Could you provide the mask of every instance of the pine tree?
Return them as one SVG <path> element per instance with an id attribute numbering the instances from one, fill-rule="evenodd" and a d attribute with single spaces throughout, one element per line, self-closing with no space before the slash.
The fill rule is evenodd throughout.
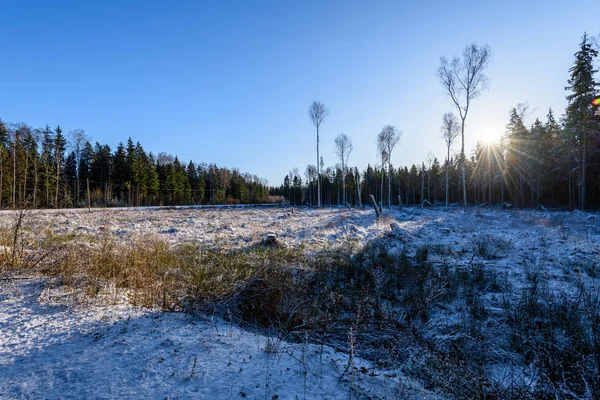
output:
<path id="1" fill-rule="evenodd" d="M 192 192 L 192 200 L 195 204 L 199 204 L 202 202 L 204 187 L 203 176 L 192 161 L 190 160 L 187 167 L 187 173 L 188 179 L 190 183 Z"/>
<path id="2" fill-rule="evenodd" d="M 70 194 L 77 192 L 77 156 L 75 151 L 71 151 L 67 156 L 65 160 L 63 173 L 65 184 L 65 192 Z M 64 199 L 65 206 L 69 206 L 77 203 L 77 196 L 73 196 L 74 198 L 72 203 L 70 195 Z"/>
<path id="3" fill-rule="evenodd" d="M 591 102 L 597 94 L 599 85 L 594 78 L 596 71 L 593 65 L 598 53 L 589 39 L 585 32 L 579 49 L 575 54 L 575 64 L 569 71 L 571 75 L 568 81 L 568 85 L 565 89 L 571 92 L 567 97 L 569 103 L 566 112 L 566 131 L 578 148 L 579 168 L 579 205 L 581 209 L 585 208 L 586 191 L 587 147 L 587 141 L 590 135 L 598 133 L 598 123 L 594 117 L 594 110 Z"/>
<path id="4" fill-rule="evenodd" d="M 55 130 L 54 147 L 54 159 L 56 167 L 56 182 L 55 203 L 55 207 L 59 208 L 58 200 L 59 196 L 61 171 L 64 161 L 64 153 L 66 149 L 66 138 L 62 135 L 62 131 L 59 125 Z"/>
<path id="5" fill-rule="evenodd" d="M 32 130 L 28 128 L 23 141 L 23 146 L 25 154 L 25 178 L 23 190 L 23 198 L 28 200 L 30 197 L 33 207 L 36 207 L 37 196 L 36 198 L 37 190 L 37 179 L 38 181 L 37 170 L 38 160 L 39 156 L 37 151 L 38 145 L 36 137 L 39 131 L 37 130 Z M 30 186 L 30 190 L 28 190 L 28 186 Z"/>
<path id="6" fill-rule="evenodd" d="M 148 161 L 146 165 L 148 180 L 147 187 L 148 193 L 150 200 L 154 202 L 158 199 L 159 191 L 160 187 L 159 176 L 157 169 L 158 167 L 154 155 L 150 152 L 148 155 Z"/>
<path id="7" fill-rule="evenodd" d="M 1 210 L 3 205 L 4 187 L 4 173 L 5 155 L 7 152 L 6 146 L 8 141 L 8 133 L 5 125 L 0 118 L 0 208 Z"/>
<path id="8" fill-rule="evenodd" d="M 54 190 L 55 170 L 56 165 L 54 161 L 54 135 L 50 127 L 47 124 L 42 133 L 41 165 L 43 186 L 45 197 L 45 207 L 50 207 L 52 195 Z"/>
<path id="9" fill-rule="evenodd" d="M 506 136 L 508 144 L 507 149 L 507 172 L 510 192 L 512 196 L 512 200 L 517 206 L 522 207 L 525 201 L 524 196 L 525 190 L 526 172 L 525 147 L 529 136 L 529 132 L 526 127 L 523 121 L 523 113 L 524 107 L 519 106 L 519 110 L 516 108 L 511 109 L 509 119 Z"/>
<path id="10" fill-rule="evenodd" d="M 554 207 L 556 204 L 556 183 L 562 181 L 561 172 L 565 170 L 561 163 L 563 158 L 560 155 L 561 151 L 560 132 L 560 127 L 554 117 L 552 109 L 549 109 L 544 126 L 544 137 L 542 141 L 541 148 L 542 179 L 545 183 L 542 187 L 542 191 L 550 194 L 550 198 L 545 200 Z"/>

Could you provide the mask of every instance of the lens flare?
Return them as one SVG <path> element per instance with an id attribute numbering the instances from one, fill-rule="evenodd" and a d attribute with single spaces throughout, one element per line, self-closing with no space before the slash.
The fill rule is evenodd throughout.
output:
<path id="1" fill-rule="evenodd" d="M 497 143 L 499 140 L 499 138 L 495 135 L 489 132 L 484 132 L 481 136 L 480 138 L 483 144 L 487 145 L 491 145 Z"/>
<path id="2" fill-rule="evenodd" d="M 596 106 L 600 106 L 600 97 L 596 97 L 598 98 L 595 98 L 592 102 L 593 105 Z"/>

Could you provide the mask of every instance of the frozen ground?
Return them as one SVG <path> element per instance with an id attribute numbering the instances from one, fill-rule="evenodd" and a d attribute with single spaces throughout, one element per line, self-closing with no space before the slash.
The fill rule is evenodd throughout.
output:
<path id="1" fill-rule="evenodd" d="M 124 302 L 80 305 L 69 301 L 68 293 L 47 289 L 44 280 L 0 282 L 0 392 L 9 398 L 106 398 L 110 397 L 195 398 L 348 398 L 351 384 L 347 375 L 340 380 L 348 362 L 347 356 L 325 347 L 322 355 L 319 347 L 278 342 L 217 320 L 207 320 L 132 308 Z M 355 241 L 363 245 L 375 238 L 390 239 L 389 255 L 398 255 L 404 250 L 412 257 L 418 247 L 429 247 L 429 261 L 436 266 L 449 265 L 458 268 L 478 263 L 505 280 L 517 295 L 534 273 L 541 276 L 549 288 L 569 292 L 580 282 L 597 289 L 600 248 L 600 216 L 593 213 L 568 212 L 507 211 L 489 208 L 474 208 L 465 213 L 460 210 L 423 209 L 389 210 L 382 221 L 375 220 L 373 210 L 321 209 L 287 209 L 121 211 L 63 212 L 52 214 L 32 213 L 26 217 L 26 234 L 39 236 L 70 235 L 75 239 L 109 234 L 126 241 L 143 237 L 159 237 L 172 243 L 195 242 L 208 247 L 241 248 L 258 243 L 269 230 L 276 233 L 280 241 L 289 246 L 305 245 L 310 252 L 342 245 L 348 241 Z M 401 385 L 404 395 L 420 393 L 395 373 L 378 371 L 375 377 L 360 373 L 353 378 L 354 394 L 386 398 Z M 490 313 L 502 312 L 499 298 L 486 298 Z M 440 310 L 431 320 L 447 321 L 453 310 Z M 0 225 L 6 227 L 13 223 L 11 216 L 1 215 Z M 389 236 L 392 221 L 401 227 L 394 237 Z M 358 364 L 371 368 L 366 362 L 358 360 Z"/>
<path id="2" fill-rule="evenodd" d="M 344 372 L 348 364 L 348 356 L 328 348 L 307 344 L 290 344 L 252 332 L 245 331 L 220 320 L 147 310 L 128 306 L 123 299 L 112 305 L 97 303 L 83 306 L 70 302 L 68 293 L 46 288 L 48 283 L 41 279 L 0 284 L 0 398 L 5 399 L 53 399 L 62 398 L 85 399 L 104 398 L 223 399 L 240 398 L 263 399 L 330 399 L 363 398 L 388 398 L 398 385 L 398 377 L 384 377 L 378 370 L 375 377 L 363 372 L 352 377 Z M 371 371 L 369 363 L 357 359 L 353 362 L 356 368 Z"/>
<path id="3" fill-rule="evenodd" d="M 345 209 L 333 209 L 249 208 L 247 209 L 194 209 L 158 210 L 146 209 L 113 211 L 109 209 L 86 211 L 66 211 L 51 213 L 32 212 L 26 217 L 28 225 L 33 231 L 51 233 L 60 235 L 64 234 L 89 235 L 96 236 L 107 232 L 125 240 L 142 236 L 157 236 L 172 243 L 195 242 L 203 246 L 224 248 L 243 247 L 262 239 L 268 231 L 275 232 L 282 241 L 294 246 L 302 242 L 317 248 L 337 242 L 341 243 L 346 239 L 355 239 L 365 241 L 379 233 L 381 226 L 373 224 L 372 211 L 349 211 Z M 9 226 L 13 222 L 9 214 L 0 215 L 0 226 Z"/>
<path id="4" fill-rule="evenodd" d="M 199 243 L 202 247 L 229 248 L 242 248 L 260 242 L 268 232 L 274 232 L 281 242 L 289 246 L 305 245 L 310 252 L 342 245 L 351 240 L 363 245 L 374 238 L 385 236 L 390 230 L 390 223 L 396 221 L 402 229 L 408 253 L 423 245 L 432 246 L 431 259 L 434 263 L 450 262 L 457 265 L 482 261 L 486 266 L 509 275 L 515 283 L 519 283 L 526 273 L 542 267 L 550 280 L 558 282 L 568 280 L 568 276 L 579 271 L 572 266 L 594 264 L 600 253 L 600 216 L 596 213 L 568 212 L 506 211 L 495 208 L 472 208 L 466 214 L 460 209 L 421 209 L 387 210 L 382 221 L 375 220 L 373 209 L 366 210 L 286 208 L 260 209 L 244 209 L 173 210 L 95 211 L 67 211 L 56 213 L 32 213 L 26 216 L 24 224 L 28 233 L 40 237 L 68 235 L 82 239 L 108 234 L 125 241 L 140 238 L 158 237 L 173 244 L 188 242 Z M 0 217 L 0 227 L 10 227 L 14 218 L 5 214 Z"/>

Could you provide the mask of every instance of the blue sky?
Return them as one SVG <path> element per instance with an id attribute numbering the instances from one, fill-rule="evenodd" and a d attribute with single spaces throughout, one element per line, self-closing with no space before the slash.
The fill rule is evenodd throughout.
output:
<path id="1" fill-rule="evenodd" d="M 550 106 L 561 115 L 566 104 L 564 88 L 582 33 L 600 34 L 600 3 L 596 1 L 532 1 L 474 2 L 458 1 L 368 2 L 280 1 L 98 2 L 44 1 L 0 2 L 0 119 L 9 122 L 25 122 L 35 127 L 60 125 L 66 131 L 81 127 L 93 140 L 113 146 L 129 137 L 142 143 L 146 151 L 171 153 L 186 161 L 209 162 L 256 174 L 278 186 L 288 171 L 297 166 L 301 172 L 316 159 L 316 138 L 306 110 L 314 99 L 327 104 L 332 114 L 322 127 L 321 152 L 327 165 L 335 165 L 333 138 L 342 131 L 351 137 L 355 146 L 349 162 L 361 168 L 377 163 L 375 137 L 385 124 L 394 124 L 404 133 L 400 144 L 391 157 L 395 166 L 422 162 L 430 151 L 442 160 L 446 151 L 439 130 L 443 113 L 453 110 L 435 74 L 441 56 L 457 55 L 470 42 L 490 44 L 493 56 L 488 72 L 490 87 L 473 104 L 466 128 L 467 150 L 473 147 L 478 137 L 504 133 L 510 107 L 526 100 L 535 111 L 532 118 L 545 116 Z"/>

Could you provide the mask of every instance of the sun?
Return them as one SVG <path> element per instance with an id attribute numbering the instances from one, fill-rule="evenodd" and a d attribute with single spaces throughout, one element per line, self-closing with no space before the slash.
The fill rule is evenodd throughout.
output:
<path id="1" fill-rule="evenodd" d="M 480 138 L 481 142 L 485 145 L 490 146 L 498 143 L 500 140 L 499 136 L 493 133 L 493 131 L 489 129 L 484 129 L 482 134 Z"/>

